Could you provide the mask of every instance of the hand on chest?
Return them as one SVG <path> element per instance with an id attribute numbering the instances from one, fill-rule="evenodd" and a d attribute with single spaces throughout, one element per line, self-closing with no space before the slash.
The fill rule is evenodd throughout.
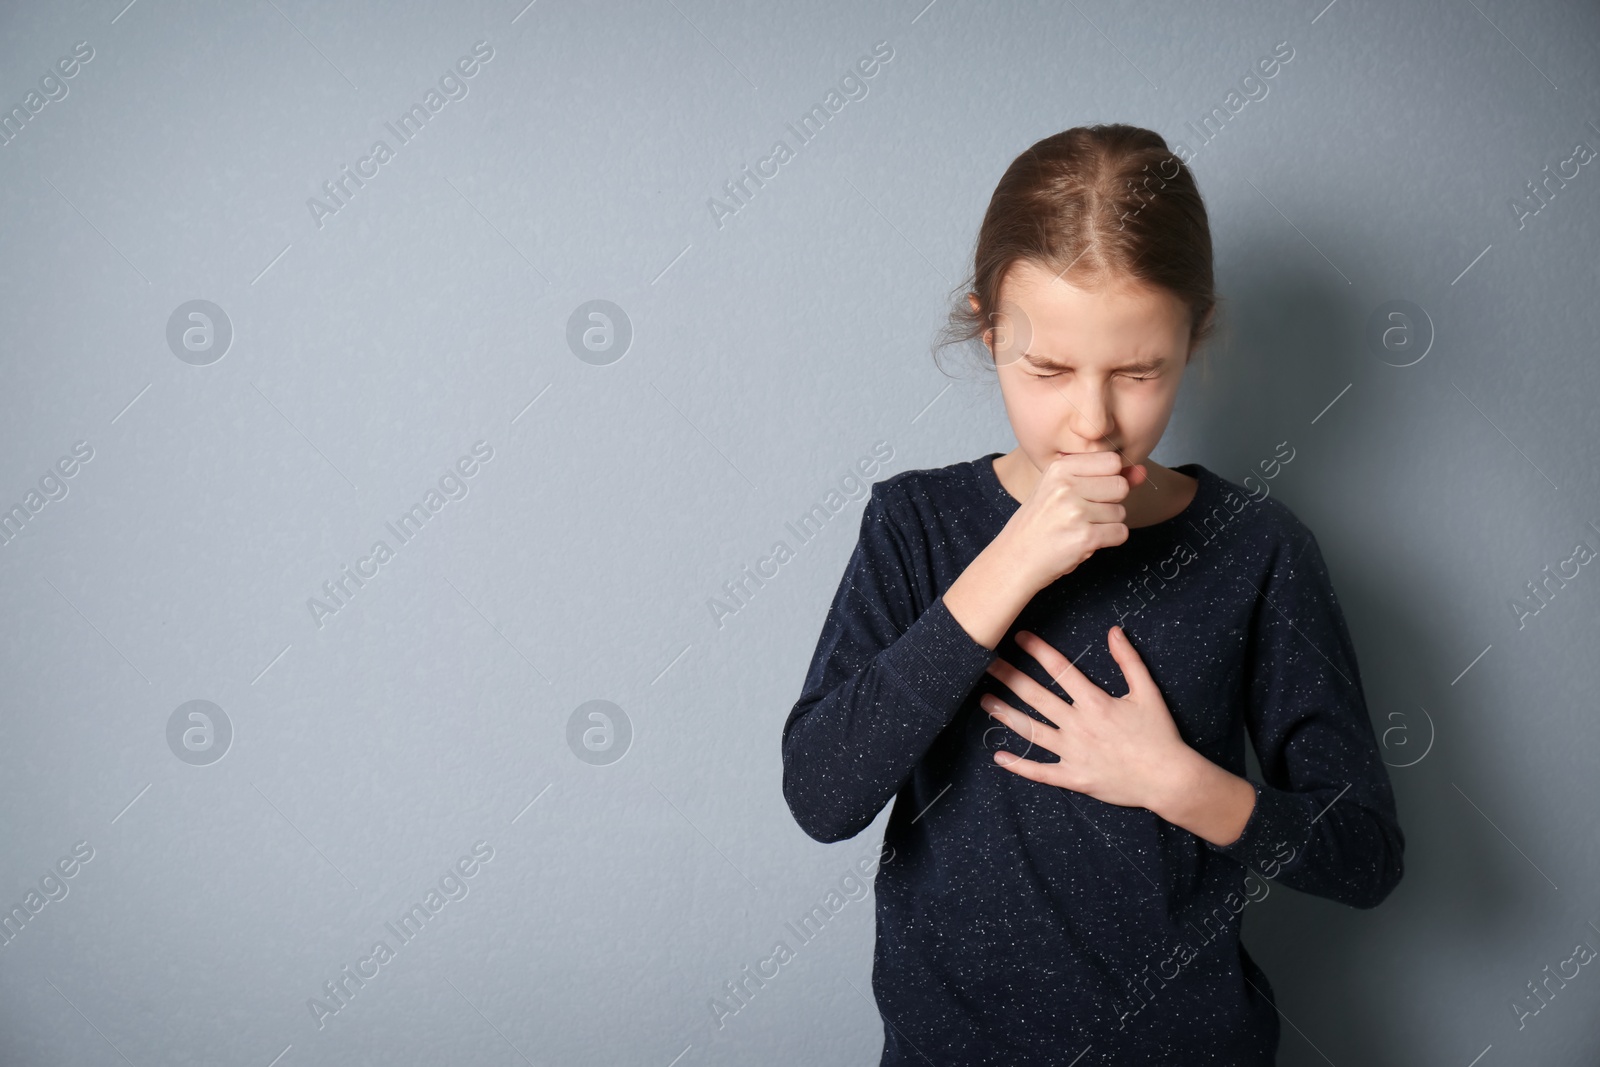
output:
<path id="1" fill-rule="evenodd" d="M 1109 696 L 1120 697 L 1130 692 L 1129 681 L 1112 653 L 1107 635 L 1113 625 L 1120 625 L 1162 695 L 1183 740 L 1197 750 L 1223 742 L 1244 708 L 1248 621 L 1239 606 L 1230 604 L 1216 610 L 1193 610 L 1191 598 L 1173 598 L 1169 605 L 1157 600 L 1132 613 L 1091 597 L 1047 596 L 1048 589 L 1023 611 L 996 650 L 996 656 L 1070 702 L 1072 698 L 1016 640 L 1017 631 L 1032 632 L 1072 661 L 1073 666 Z M 979 688 L 1014 703 L 1014 696 L 990 678 Z"/>

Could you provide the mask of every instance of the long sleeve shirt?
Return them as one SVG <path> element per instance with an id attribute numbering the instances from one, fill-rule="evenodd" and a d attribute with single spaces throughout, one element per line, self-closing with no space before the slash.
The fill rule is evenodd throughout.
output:
<path id="1" fill-rule="evenodd" d="M 802 690 L 782 729 L 783 792 L 798 826 L 819 842 L 856 836 L 893 800 L 875 885 L 877 930 L 871 984 L 886 1027 L 881 1066 L 1007 1064 L 1272 1065 L 1280 1036 L 1272 986 L 1239 940 L 1243 910 L 1278 883 L 1360 909 L 1379 905 L 1402 878 L 1404 839 L 1364 697 L 1354 649 L 1317 540 L 1285 504 L 1257 497 L 1195 462 L 1174 468 L 1199 482 L 1193 501 L 1167 521 L 1130 529 L 1126 543 L 1103 549 L 1032 597 L 993 652 L 973 639 L 946 608 L 942 595 L 1020 507 L 994 473 L 995 454 L 941 468 L 905 471 L 875 484 L 861 518 L 859 538 L 829 608 Z M 1057 758 L 991 718 L 977 703 L 986 692 L 1027 713 L 1035 711 L 985 670 L 997 655 L 1065 699 L 1065 695 L 1013 638 L 1019 629 L 1038 634 L 1111 696 L 1129 689 L 1106 643 L 1110 626 L 1121 625 L 1160 689 L 1184 742 L 1244 778 L 1246 733 L 1261 765 L 1253 809 L 1238 839 L 1220 847 L 1152 813 L 1025 778 L 993 762 L 998 749 L 1049 764 Z"/>

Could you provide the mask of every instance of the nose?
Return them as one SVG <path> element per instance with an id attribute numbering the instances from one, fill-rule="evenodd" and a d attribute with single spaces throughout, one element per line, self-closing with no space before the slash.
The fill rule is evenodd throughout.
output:
<path id="1" fill-rule="evenodd" d="M 1103 387 L 1099 387 L 1087 382 L 1084 388 L 1069 387 L 1061 391 L 1066 406 L 1065 415 L 1066 424 L 1071 434 L 1086 444 L 1097 444 L 1107 437 L 1112 427 L 1111 409 Z"/>

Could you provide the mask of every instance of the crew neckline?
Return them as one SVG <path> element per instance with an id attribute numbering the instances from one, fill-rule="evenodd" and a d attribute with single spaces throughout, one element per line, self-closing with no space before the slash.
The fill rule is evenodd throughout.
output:
<path id="1" fill-rule="evenodd" d="M 1205 511 L 1215 490 L 1215 475 L 1197 461 L 1171 466 L 1171 469 L 1195 478 L 1198 484 L 1194 497 L 1182 510 L 1165 520 L 1129 529 L 1130 540 L 1147 532 L 1158 532 L 1176 527 L 1179 522 Z M 994 467 L 994 460 L 1006 454 L 1002 452 L 993 452 L 974 461 L 980 484 L 986 497 L 1007 519 L 1021 507 L 1021 503 L 1002 484 Z"/>

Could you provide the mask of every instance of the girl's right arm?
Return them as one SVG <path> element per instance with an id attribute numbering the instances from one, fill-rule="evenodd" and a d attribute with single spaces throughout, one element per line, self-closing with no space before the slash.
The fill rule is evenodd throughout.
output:
<path id="1" fill-rule="evenodd" d="M 888 483 L 876 483 L 863 513 L 859 538 L 829 610 L 800 697 L 784 724 L 782 744 L 784 796 L 798 824 L 810 837 L 826 843 L 851 838 L 867 827 L 901 787 L 984 673 L 1002 636 L 1037 590 L 1012 560 L 1003 534 L 982 551 L 942 596 L 920 611 L 933 580 L 914 568 L 929 557 L 918 523 L 895 524 L 889 511 L 897 490 Z"/>

